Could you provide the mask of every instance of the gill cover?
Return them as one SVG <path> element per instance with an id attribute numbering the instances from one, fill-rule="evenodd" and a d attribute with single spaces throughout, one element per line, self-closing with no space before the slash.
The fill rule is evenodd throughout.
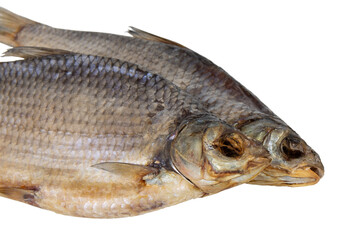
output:
<path id="1" fill-rule="evenodd" d="M 269 154 L 261 145 L 247 139 L 246 137 L 233 127 L 212 116 L 201 116 L 194 118 L 185 120 L 179 127 L 177 134 L 171 145 L 171 153 L 172 165 L 178 172 L 203 191 L 207 193 L 215 193 L 251 180 L 270 164 Z"/>

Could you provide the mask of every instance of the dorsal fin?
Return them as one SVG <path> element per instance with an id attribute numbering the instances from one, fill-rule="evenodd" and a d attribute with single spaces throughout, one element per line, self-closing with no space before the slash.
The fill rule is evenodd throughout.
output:
<path id="1" fill-rule="evenodd" d="M 5 52 L 3 56 L 9 56 L 25 58 L 30 58 L 46 56 L 51 55 L 65 54 L 69 54 L 73 52 L 59 49 L 55 49 L 39 47 L 33 47 L 23 46 L 21 47 L 16 47 L 9 49 Z"/>
<path id="2" fill-rule="evenodd" d="M 178 43 L 167 39 L 153 34 L 147 32 L 134 27 L 130 27 L 130 28 L 128 31 L 128 33 L 132 35 L 135 38 L 137 38 L 151 41 L 155 41 L 164 43 L 177 46 L 179 47 L 186 48 L 186 47 Z"/>

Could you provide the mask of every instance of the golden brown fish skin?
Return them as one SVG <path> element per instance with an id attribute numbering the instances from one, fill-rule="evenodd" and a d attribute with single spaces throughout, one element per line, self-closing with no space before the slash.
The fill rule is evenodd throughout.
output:
<path id="1" fill-rule="evenodd" d="M 16 19 L 19 24 L 15 24 L 10 18 L 7 30 L 0 31 L 0 41 L 13 46 L 33 46 L 57 48 L 90 54 L 113 57 L 136 63 L 146 69 L 163 76 L 191 94 L 198 97 L 202 103 L 206 105 L 208 110 L 248 134 L 248 136 L 263 142 L 265 148 L 274 153 L 271 167 L 263 172 L 265 178 L 260 175 L 251 183 L 269 185 L 285 185 L 298 186 L 293 181 L 288 182 L 271 175 L 275 173 L 274 169 L 278 169 L 278 173 L 289 177 L 294 176 L 298 180 L 299 176 L 296 172 L 300 169 L 309 169 L 311 175 L 317 175 L 317 181 L 308 181 L 309 185 L 316 183 L 323 175 L 324 169 L 319 157 L 305 142 L 301 137 L 274 114 L 254 95 L 223 70 L 204 57 L 174 42 L 155 36 L 134 28 L 130 32 L 135 38 L 102 33 L 72 31 L 52 28 L 12 14 L 6 14 Z M 290 139 L 296 139 L 291 146 L 295 148 L 284 152 L 282 141 L 272 141 L 264 142 L 264 137 L 268 132 L 270 137 L 274 129 L 281 129 L 282 133 L 273 137 L 285 139 L 287 134 Z M 300 158 L 290 152 L 299 151 L 299 145 L 303 148 Z M 265 125 L 259 128 L 257 124 L 249 124 L 257 121 Z M 276 144 L 277 151 L 273 151 L 274 146 L 269 144 Z M 248 132 L 257 132 L 256 136 Z M 302 182 L 299 186 L 306 185 Z M 303 177 L 307 179 L 307 173 Z M 264 130 L 259 133 L 259 129 Z"/>
<path id="2" fill-rule="evenodd" d="M 0 191 L 2 185 L 11 186 L 10 190 L 16 188 L 31 188 L 35 190 L 23 195 L 23 202 L 58 213 L 72 216 L 92 218 L 114 218 L 134 216 L 177 204 L 184 201 L 204 196 L 204 193 L 180 175 L 172 171 L 162 169 L 160 173 L 149 180 L 135 179 L 131 178 L 127 179 L 120 175 L 114 174 L 91 167 L 84 168 L 76 170 L 56 169 L 45 169 L 38 165 L 19 170 L 19 165 L 0 167 L 1 179 Z M 2 195 L 8 197 L 8 195 Z"/>
<path id="3" fill-rule="evenodd" d="M 241 137 L 242 142 L 226 144 L 223 148 L 246 144 L 247 155 L 237 154 L 232 156 L 232 160 L 241 163 L 237 169 L 241 174 L 236 173 L 227 180 L 242 178 L 235 183 L 224 184 L 211 194 L 250 180 L 270 164 L 270 158 L 261 145 L 249 140 L 236 129 L 208 113 L 198 102 L 185 92 L 161 77 L 141 70 L 135 65 L 113 59 L 75 54 L 62 54 L 0 64 L 0 195 L 60 213 L 75 216 L 103 218 L 133 216 L 176 204 L 194 198 L 200 197 L 208 193 L 200 184 L 191 182 L 173 170 L 170 157 L 171 142 L 183 134 L 180 130 L 195 121 L 201 127 L 201 131 L 214 131 L 218 136 L 208 144 L 221 140 L 225 131 Z M 208 153 L 204 150 L 199 159 L 188 159 L 201 165 L 213 161 L 221 161 L 224 157 L 209 159 L 202 158 Z M 194 142 L 190 147 L 179 152 L 183 155 L 188 151 L 196 151 L 196 148 L 203 149 L 202 142 Z M 221 170 L 227 171 L 226 165 Z"/>

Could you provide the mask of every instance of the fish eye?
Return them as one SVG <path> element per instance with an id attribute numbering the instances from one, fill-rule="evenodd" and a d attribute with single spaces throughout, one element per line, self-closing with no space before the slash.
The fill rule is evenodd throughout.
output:
<path id="1" fill-rule="evenodd" d="M 299 158 L 304 156 L 305 155 L 304 150 L 304 145 L 302 141 L 302 140 L 297 137 L 293 136 L 286 136 L 281 143 L 280 147 L 283 155 L 284 155 L 285 159 L 290 160 Z"/>
<path id="2" fill-rule="evenodd" d="M 213 148 L 216 149 L 223 155 L 230 158 L 235 158 L 240 157 L 243 153 L 242 141 L 239 137 L 232 135 L 225 136 L 227 135 L 223 136 L 222 136 L 214 143 Z"/>

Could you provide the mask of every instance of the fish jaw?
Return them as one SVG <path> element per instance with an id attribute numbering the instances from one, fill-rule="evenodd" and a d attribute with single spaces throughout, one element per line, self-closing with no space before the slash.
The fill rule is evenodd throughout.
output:
<path id="1" fill-rule="evenodd" d="M 324 174 L 324 167 L 318 154 L 300 138 L 300 136 L 287 126 L 279 121 L 264 118 L 259 120 L 256 120 L 247 125 L 239 127 L 244 134 L 254 140 L 261 142 L 271 155 L 272 161 L 270 165 L 266 168 L 249 183 L 252 184 L 278 186 L 305 186 L 317 184 Z"/>
<path id="2" fill-rule="evenodd" d="M 280 167 L 278 168 L 270 166 L 265 169 L 251 181 L 250 180 L 249 184 L 263 185 L 280 186 L 288 186 L 295 187 L 308 186 L 313 185 L 319 182 L 325 172 L 321 168 L 307 165 L 308 166 L 301 167 L 297 169 L 290 171 Z"/>

